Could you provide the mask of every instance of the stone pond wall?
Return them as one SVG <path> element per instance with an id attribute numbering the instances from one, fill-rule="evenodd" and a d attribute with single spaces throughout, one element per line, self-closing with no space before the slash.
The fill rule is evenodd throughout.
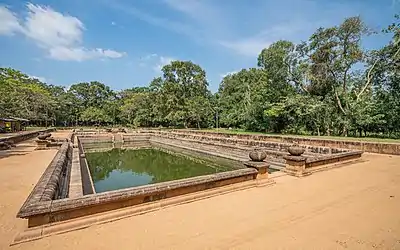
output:
<path id="1" fill-rule="evenodd" d="M 48 129 L 33 131 L 22 132 L 17 134 L 12 134 L 12 135 L 0 138 L 0 142 L 8 142 L 13 144 L 21 142 L 38 136 L 40 133 L 45 132 L 52 132 L 56 130 L 54 128 L 50 128 Z"/>
<path id="2" fill-rule="evenodd" d="M 396 155 L 400 155 L 400 143 L 367 142 L 342 140 L 311 138 L 290 136 L 270 135 L 244 134 L 234 134 L 213 132 L 209 132 L 194 130 L 167 130 L 179 133 L 193 134 L 211 136 L 216 136 L 229 139 L 240 139 L 257 141 L 272 142 L 291 143 L 296 142 L 300 144 L 308 145 L 313 146 L 321 146 L 331 148 L 358 150 L 371 153 L 388 154 Z"/>
<path id="3" fill-rule="evenodd" d="M 212 156 L 231 159 L 240 162 L 248 160 L 248 154 L 251 149 L 255 147 L 262 149 L 267 153 L 267 157 L 266 161 L 271 165 L 271 168 L 280 169 L 284 168 L 286 162 L 284 157 L 289 155 L 287 149 L 293 144 L 287 143 L 275 142 L 256 140 L 221 137 L 217 135 L 207 135 L 201 134 L 170 131 L 150 130 L 141 130 L 136 133 L 124 135 L 124 138 L 133 141 L 140 138 L 150 138 L 151 144 L 160 143 L 164 145 L 168 145 L 174 148 L 178 148 L 190 150 L 192 155 L 196 151 Z M 349 159 L 353 159 L 361 157 L 363 151 L 346 149 L 323 147 L 324 146 L 301 145 L 306 150 L 303 156 L 306 157 L 308 166 L 315 166 L 334 163 Z"/>
<path id="4" fill-rule="evenodd" d="M 62 145 L 55 157 L 49 165 L 17 215 L 20 218 L 27 218 L 29 228 L 89 215 L 172 197 L 210 189 L 242 183 L 248 187 L 260 185 L 273 184 L 273 180 L 268 178 L 266 166 L 263 173 L 260 169 L 239 167 L 235 170 L 221 173 L 150 185 L 143 187 L 136 187 L 100 193 L 95 193 L 93 188 L 87 187 L 87 191 L 83 190 L 83 195 L 79 197 L 67 197 L 68 189 L 65 185 L 68 181 L 69 170 L 72 159 L 71 154 L 72 150 L 83 154 L 86 148 L 79 143 L 78 150 L 73 148 L 72 142 L 66 141 Z M 112 147 L 116 147 L 116 141 L 137 147 L 144 147 L 148 146 L 165 148 L 169 150 L 176 150 L 184 154 L 189 151 L 208 155 L 216 159 L 220 157 L 230 160 L 234 160 L 243 164 L 248 161 L 248 152 L 253 147 L 261 147 L 278 163 L 287 155 L 287 148 L 291 143 L 274 142 L 240 138 L 223 137 L 218 135 L 175 132 L 152 130 L 150 131 L 142 131 L 138 133 L 124 134 L 117 137 L 111 134 L 99 134 L 92 136 L 82 134 L 77 137 L 83 144 L 103 143 L 112 144 Z M 304 167 L 311 170 L 315 169 L 321 164 L 327 164 L 345 160 L 349 160 L 360 157 L 362 152 L 358 150 L 352 150 L 319 146 L 309 146 L 303 145 L 306 149 Z M 83 169 L 87 169 L 81 161 L 82 186 L 84 190 L 85 178 L 90 176 L 89 172 L 84 173 Z M 41 235 L 45 231 L 39 231 Z M 231 186 L 232 190 L 236 189 Z"/>
<path id="5" fill-rule="evenodd" d="M 65 188 L 64 183 L 69 180 L 64 178 L 71 166 L 73 156 L 71 152 L 75 152 L 84 153 L 84 147 L 76 145 L 70 142 L 66 141 L 62 145 L 53 160 L 49 165 L 18 213 L 16 217 L 28 219 L 28 227 L 33 228 L 55 222 L 67 220 L 83 216 L 89 215 L 163 199 L 210 189 L 227 186 L 227 190 L 234 190 L 235 186 L 228 185 L 237 184 L 236 188 L 247 188 L 257 186 L 271 185 L 275 182 L 268 178 L 267 168 L 269 166 L 266 164 L 259 168 L 255 167 L 244 167 L 231 171 L 160 183 L 150 185 L 142 187 L 135 187 L 101 193 L 88 192 L 78 197 L 68 197 L 63 194 L 68 194 L 68 187 Z M 145 137 L 139 136 L 130 138 L 130 143 L 135 143 L 135 140 L 142 141 L 148 140 L 151 137 Z M 184 200 L 196 199 L 196 197 L 206 197 L 207 193 L 203 193 L 189 198 L 185 196 Z M 41 236 L 43 232 L 39 230 L 37 236 Z M 82 182 L 84 179 L 84 173 L 82 173 Z M 78 145 L 81 138 L 78 136 Z M 212 191 L 217 193 L 223 191 Z"/>
<path id="6" fill-rule="evenodd" d="M 37 209 L 45 207 L 49 205 L 53 200 L 66 198 L 68 193 L 69 177 L 69 170 L 72 158 L 72 147 L 69 142 L 65 141 L 62 145 L 53 159 L 45 171 L 32 191 L 19 211 L 18 216 L 34 214 Z"/>

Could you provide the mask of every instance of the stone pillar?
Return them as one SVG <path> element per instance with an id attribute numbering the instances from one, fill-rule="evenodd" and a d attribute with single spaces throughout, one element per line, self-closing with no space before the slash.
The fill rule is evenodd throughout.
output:
<path id="1" fill-rule="evenodd" d="M 306 172 L 306 158 L 302 156 L 297 156 L 289 155 L 287 156 L 283 156 L 283 157 L 286 161 L 286 165 L 284 171 L 285 172 L 290 175 L 298 177 L 301 177 L 306 176 L 312 174 L 308 172 Z"/>
<path id="2" fill-rule="evenodd" d="M 276 182 L 272 179 L 269 179 L 268 176 L 268 170 L 269 164 L 265 162 L 247 161 L 248 162 L 244 162 L 245 166 L 247 167 L 256 169 L 258 172 L 255 179 L 258 183 L 258 186 L 264 186 L 273 184 Z"/>
<path id="3" fill-rule="evenodd" d="M 47 148 L 49 143 L 47 140 L 43 140 L 40 139 L 36 140 L 36 142 L 37 146 L 35 150 L 45 150 L 49 148 Z"/>

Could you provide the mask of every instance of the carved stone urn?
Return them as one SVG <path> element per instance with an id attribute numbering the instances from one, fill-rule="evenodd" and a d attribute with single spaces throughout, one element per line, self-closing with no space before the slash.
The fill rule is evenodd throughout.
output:
<path id="1" fill-rule="evenodd" d="M 250 159 L 253 161 L 258 162 L 262 162 L 267 156 L 266 152 L 259 149 L 256 149 L 252 150 L 249 154 Z"/>
<path id="2" fill-rule="evenodd" d="M 292 143 L 294 144 L 288 148 L 288 152 L 293 156 L 300 156 L 305 152 L 305 148 L 301 147 L 296 143 Z"/>
<path id="3" fill-rule="evenodd" d="M 45 134 L 40 134 L 37 138 L 41 140 L 45 140 L 50 137 L 51 137 L 51 133 L 43 133 Z"/>

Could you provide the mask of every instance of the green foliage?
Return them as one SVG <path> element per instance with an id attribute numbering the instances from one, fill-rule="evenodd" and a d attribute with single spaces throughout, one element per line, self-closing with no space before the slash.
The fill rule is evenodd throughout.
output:
<path id="1" fill-rule="evenodd" d="M 289 41 L 277 41 L 261 51 L 258 60 L 258 65 L 265 76 L 260 85 L 255 84 L 257 77 L 244 70 L 224 78 L 219 91 L 222 110 L 221 122 L 228 127 L 234 127 L 249 130 L 302 134 L 333 135 L 355 135 L 369 132 L 375 134 L 399 134 L 400 94 L 399 74 L 400 64 L 399 23 L 393 23 L 385 32 L 393 34 L 393 40 L 385 47 L 376 51 L 364 51 L 361 45 L 363 37 L 372 34 L 359 17 L 352 17 L 344 20 L 342 24 L 327 28 L 320 28 L 306 41 L 296 45 Z M 397 22 L 400 17 L 396 16 Z"/>
<path id="2" fill-rule="evenodd" d="M 317 29 L 307 40 L 297 44 L 284 40 L 277 41 L 261 51 L 257 59 L 257 68 L 244 69 L 223 78 L 217 93 L 213 94 L 209 91 L 206 73 L 200 66 L 189 61 L 174 61 L 162 68 L 162 76 L 155 78 L 145 87 L 135 87 L 117 92 L 99 82 L 85 82 L 74 84 L 68 89 L 43 83 L 11 68 L 0 68 L 0 117 L 16 116 L 36 121 L 66 126 L 102 124 L 122 124 L 137 127 L 171 127 L 194 128 L 229 127 L 253 131 L 320 135 L 363 136 L 368 135 L 396 137 L 400 136 L 400 29 L 399 16 L 395 16 L 395 21 L 382 31 L 393 39 L 381 49 L 367 51 L 362 46 L 362 40 L 367 36 L 372 34 L 360 17 L 349 17 L 336 26 Z"/>
<path id="3" fill-rule="evenodd" d="M 53 116 L 52 111 L 55 106 L 55 101 L 49 90 L 45 84 L 18 71 L 10 68 L 0 68 L 0 117 L 14 116 L 27 118 L 31 120 L 50 120 Z"/>
<path id="4" fill-rule="evenodd" d="M 104 110 L 94 107 L 89 107 L 86 109 L 81 113 L 81 117 L 80 117 L 82 121 L 87 122 L 94 124 L 102 124 L 106 123 L 111 122 L 111 119 Z"/>

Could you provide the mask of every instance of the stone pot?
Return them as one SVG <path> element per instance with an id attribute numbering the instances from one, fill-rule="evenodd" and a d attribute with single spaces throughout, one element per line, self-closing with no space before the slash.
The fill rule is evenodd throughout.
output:
<path id="1" fill-rule="evenodd" d="M 37 138 L 41 140 L 46 140 L 47 138 L 51 137 L 51 134 L 49 133 L 43 133 L 45 134 L 40 134 Z"/>
<path id="2" fill-rule="evenodd" d="M 249 153 L 249 156 L 252 161 L 261 162 L 267 157 L 267 156 L 266 152 L 259 149 L 255 149 Z"/>
<path id="3" fill-rule="evenodd" d="M 298 156 L 302 155 L 305 151 L 305 149 L 304 148 L 299 146 L 296 144 L 293 145 L 288 148 L 288 152 L 293 156 Z"/>
<path id="4" fill-rule="evenodd" d="M 5 142 L 0 142 L 0 150 L 7 150 L 11 148 L 11 146 Z"/>

